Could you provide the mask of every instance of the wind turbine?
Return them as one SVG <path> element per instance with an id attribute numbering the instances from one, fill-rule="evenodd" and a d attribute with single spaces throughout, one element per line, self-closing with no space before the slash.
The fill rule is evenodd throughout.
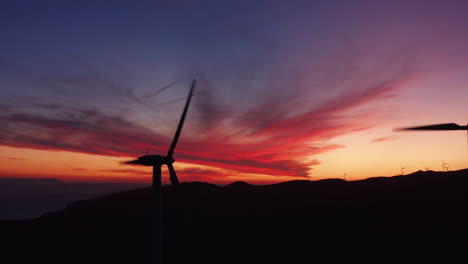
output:
<path id="1" fill-rule="evenodd" d="M 447 163 L 442 160 L 442 164 L 443 172 L 447 172 L 449 167 L 448 168 L 448 163 Z"/>
<path id="2" fill-rule="evenodd" d="M 153 248 L 153 263 L 162 263 L 162 203 L 161 180 L 161 168 L 164 164 L 168 167 L 170 176 L 170 181 L 172 185 L 176 185 L 179 183 L 173 164 L 175 161 L 173 157 L 175 148 L 181 133 L 193 92 L 196 84 L 196 80 L 193 80 L 191 84 L 190 90 L 174 137 L 166 156 L 156 155 L 144 155 L 135 160 L 121 162 L 124 164 L 131 164 L 147 166 L 152 166 L 153 168 L 152 188 L 153 192 Z"/>
<path id="3" fill-rule="evenodd" d="M 401 173 L 402 177 L 404 174 L 404 170 L 407 168 L 400 165 Z"/>

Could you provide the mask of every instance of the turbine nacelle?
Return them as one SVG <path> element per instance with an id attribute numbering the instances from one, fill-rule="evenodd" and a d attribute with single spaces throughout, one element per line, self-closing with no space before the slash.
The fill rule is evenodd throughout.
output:
<path id="1" fill-rule="evenodd" d="M 158 165 L 160 166 L 164 164 L 167 165 L 174 163 L 176 161 L 171 157 L 164 156 L 158 155 L 146 155 L 140 157 L 136 160 L 125 162 L 127 164 L 134 164 L 148 166 L 153 166 Z"/>

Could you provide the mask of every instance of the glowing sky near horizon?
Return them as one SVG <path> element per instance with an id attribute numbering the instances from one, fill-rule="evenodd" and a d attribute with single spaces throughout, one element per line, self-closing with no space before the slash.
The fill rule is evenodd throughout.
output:
<path id="1" fill-rule="evenodd" d="M 52 177 L 65 180 L 150 182 L 150 167 L 120 166 L 121 162 L 147 153 L 165 154 L 173 136 L 191 79 L 197 79 L 198 85 L 175 156 L 178 175 L 182 181 L 202 181 L 224 183 L 241 180 L 253 183 L 266 183 L 297 179 L 342 178 L 345 171 L 349 180 L 400 174 L 400 165 L 408 173 L 428 167 L 441 171 L 443 159 L 454 171 L 468 166 L 467 137 L 463 131 L 441 132 L 393 132 L 395 127 L 442 123 L 466 124 L 468 95 L 468 38 L 466 34 L 468 5 L 460 1 L 355 1 L 227 1 L 202 0 L 198 1 L 51 1 L 20 1 L 2 2 L 0 9 L 0 92 L 0 177 Z"/>

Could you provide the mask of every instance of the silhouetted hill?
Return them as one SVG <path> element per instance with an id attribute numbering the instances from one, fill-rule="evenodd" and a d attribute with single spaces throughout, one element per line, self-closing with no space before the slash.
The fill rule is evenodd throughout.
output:
<path id="1" fill-rule="evenodd" d="M 330 261 L 344 256 L 349 261 L 370 257 L 373 253 L 384 254 L 386 258 L 411 253 L 426 257 L 435 252 L 451 252 L 444 258 L 449 258 L 467 250 L 468 213 L 466 209 L 468 200 L 468 170 L 446 172 L 420 171 L 404 176 L 380 177 L 350 182 L 338 179 L 314 181 L 291 181 L 277 184 L 257 186 L 238 181 L 224 187 L 201 182 L 183 183 L 178 186 L 163 186 L 164 236 L 165 263 L 289 263 L 296 262 L 305 257 L 309 263 L 325 256 Z M 51 248 L 74 257 L 65 262 L 81 263 L 90 258 L 96 263 L 150 263 L 151 227 L 151 188 L 142 188 L 69 204 L 65 210 L 47 214 L 30 221 L 6 221 L 0 222 L 4 245 L 12 255 L 16 253 L 27 261 L 32 255 L 36 259 L 43 257 L 51 263 L 62 263 L 64 259 L 45 255 Z M 415 235 L 414 232 L 431 232 L 432 235 Z M 456 240 L 447 239 L 447 234 L 456 235 Z M 18 254 L 25 251 L 36 253 L 31 255 Z M 373 236 L 367 232 L 380 232 Z M 387 232 L 400 232 L 392 235 Z"/>
<path id="2" fill-rule="evenodd" d="M 234 182 L 225 186 L 224 188 L 227 189 L 238 189 L 242 190 L 247 188 L 251 188 L 252 185 L 249 184 L 245 182 L 241 181 L 237 181 L 235 182 Z"/>

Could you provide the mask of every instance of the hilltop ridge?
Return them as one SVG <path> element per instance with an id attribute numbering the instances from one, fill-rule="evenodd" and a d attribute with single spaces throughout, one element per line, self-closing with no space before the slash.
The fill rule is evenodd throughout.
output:
<path id="1" fill-rule="evenodd" d="M 201 182 L 183 183 L 178 186 L 163 186 L 163 196 L 165 263 L 184 263 L 188 261 L 218 263 L 222 257 L 236 249 L 236 253 L 228 263 L 278 263 L 293 262 L 309 248 L 324 250 L 324 245 L 329 245 L 328 237 L 336 237 L 339 233 L 339 239 L 346 242 L 346 247 L 332 244 L 342 250 L 352 250 L 364 245 L 371 247 L 378 245 L 395 245 L 393 241 L 373 237 L 372 243 L 360 244 L 352 241 L 354 236 L 344 234 L 362 234 L 366 232 L 429 232 L 463 234 L 468 232 L 467 194 L 468 184 L 468 169 L 450 172 L 418 171 L 408 175 L 391 177 L 378 177 L 355 181 L 336 179 L 312 181 L 292 181 L 268 185 L 253 185 L 242 182 L 235 182 L 225 187 Z M 72 203 L 63 210 L 46 214 L 33 220 L 0 222 L 0 231 L 10 234 L 7 246 L 10 252 L 54 248 L 73 254 L 71 250 L 79 248 L 82 255 L 99 259 L 108 263 L 149 263 L 151 239 L 151 188 L 141 188 Z M 413 246 L 442 248 L 452 243 L 426 238 Z M 462 237 L 462 243 L 455 246 L 466 251 L 467 239 Z M 208 247 L 214 250 L 209 257 L 204 253 Z M 398 241 L 400 247 L 412 240 Z"/>

